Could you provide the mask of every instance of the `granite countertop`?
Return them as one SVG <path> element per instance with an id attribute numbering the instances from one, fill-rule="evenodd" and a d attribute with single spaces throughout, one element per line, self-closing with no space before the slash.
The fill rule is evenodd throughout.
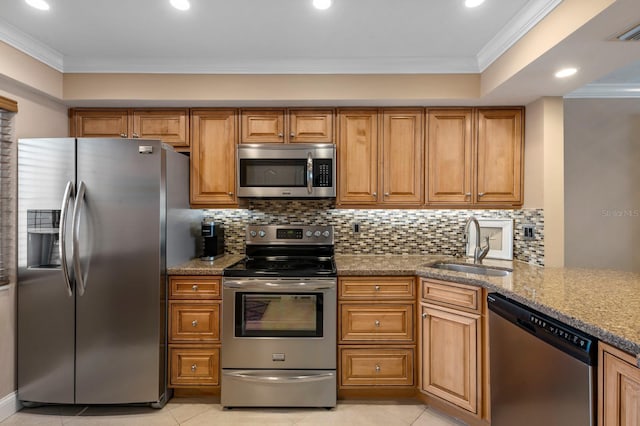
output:
<path id="1" fill-rule="evenodd" d="M 640 274 L 610 270 L 541 267 L 517 261 L 484 260 L 484 264 L 513 269 L 513 274 L 503 277 L 493 277 L 429 268 L 430 264 L 443 260 L 459 263 L 472 263 L 468 259 L 443 256 L 400 255 L 335 255 L 339 276 L 368 275 L 414 275 L 480 286 L 502 294 L 594 336 L 603 341 L 635 355 L 640 368 Z M 169 275 L 221 275 L 224 268 L 243 258 L 243 255 L 226 255 L 214 261 L 203 261 L 195 259 L 167 269 Z"/>
<path id="2" fill-rule="evenodd" d="M 429 268 L 428 266 L 440 260 L 447 260 L 459 263 L 473 263 L 466 259 L 441 256 L 406 256 L 336 255 L 336 261 L 339 275 L 415 275 L 481 286 L 502 294 L 596 337 L 601 340 L 636 356 L 638 368 L 640 365 L 640 274 L 636 273 L 610 270 L 541 267 L 517 261 L 512 262 L 485 259 L 484 264 L 513 269 L 513 274 L 503 277 L 493 277 Z"/>

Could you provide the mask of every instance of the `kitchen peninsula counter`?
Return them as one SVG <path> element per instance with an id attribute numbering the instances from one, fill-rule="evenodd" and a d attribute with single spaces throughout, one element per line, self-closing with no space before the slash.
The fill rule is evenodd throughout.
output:
<path id="1" fill-rule="evenodd" d="M 393 255 L 335 255 L 339 276 L 368 275 L 410 275 L 481 286 L 492 292 L 497 292 L 546 314 L 636 356 L 637 364 L 640 368 L 640 274 L 620 271 L 574 268 L 554 268 L 537 266 L 518 261 L 501 261 L 485 259 L 484 264 L 494 266 L 512 268 L 514 272 L 508 276 L 496 277 L 429 268 L 435 262 L 445 260 L 458 263 L 473 263 L 464 258 L 454 258 L 445 256 Z"/>

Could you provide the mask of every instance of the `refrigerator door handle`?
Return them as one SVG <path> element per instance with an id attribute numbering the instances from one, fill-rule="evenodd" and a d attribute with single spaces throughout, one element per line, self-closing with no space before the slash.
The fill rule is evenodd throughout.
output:
<path id="1" fill-rule="evenodd" d="M 81 268 L 79 244 L 79 229 L 80 225 L 81 203 L 84 204 L 84 197 L 86 186 L 84 182 L 80 180 L 74 206 L 72 225 L 72 238 L 74 267 L 79 294 L 80 296 L 84 295 L 86 289 L 85 282 Z"/>
<path id="2" fill-rule="evenodd" d="M 66 249 L 66 240 L 67 230 L 66 232 L 67 217 L 70 201 L 73 195 L 74 189 L 73 182 L 69 181 L 68 180 L 64 193 L 62 201 L 61 210 L 59 230 L 59 253 L 61 262 L 61 266 L 68 296 L 72 297 L 73 293 L 69 272 Z"/>

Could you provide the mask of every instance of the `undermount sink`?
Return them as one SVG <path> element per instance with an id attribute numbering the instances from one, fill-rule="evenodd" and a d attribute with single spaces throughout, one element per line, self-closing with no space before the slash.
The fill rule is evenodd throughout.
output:
<path id="1" fill-rule="evenodd" d="M 424 265 L 431 268 L 448 270 L 457 272 L 461 272 L 489 276 L 506 276 L 512 273 L 512 269 L 500 268 L 478 264 L 470 265 L 472 264 L 464 264 L 445 262 L 439 262 L 429 265 Z"/>

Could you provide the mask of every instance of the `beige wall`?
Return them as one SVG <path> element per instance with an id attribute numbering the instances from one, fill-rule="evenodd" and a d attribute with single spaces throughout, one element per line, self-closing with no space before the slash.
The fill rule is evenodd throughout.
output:
<path id="1" fill-rule="evenodd" d="M 5 43 L 0 41 L 0 76 L 19 82 L 45 95 L 58 99 L 62 99 L 62 73 L 50 67 Z"/>
<path id="2" fill-rule="evenodd" d="M 566 251 L 566 266 L 598 268 L 609 268 L 640 272 L 640 102 L 636 99 L 575 99 L 566 101 L 565 112 Z"/>
<path id="3" fill-rule="evenodd" d="M 0 95 L 17 101 L 19 110 L 14 119 L 15 139 L 27 137 L 49 137 L 66 136 L 68 130 L 66 107 L 40 95 L 34 93 L 7 79 L 0 78 Z M 8 289 L 0 290 L 0 399 L 16 390 L 15 372 L 16 306 L 15 273 L 12 273 L 14 277 Z M 15 159 L 15 149 L 13 154 Z"/>
<path id="4" fill-rule="evenodd" d="M 525 155 L 525 193 L 524 208 L 544 208 L 545 228 L 545 266 L 564 266 L 564 180 L 563 147 L 564 143 L 563 126 L 563 99 L 558 97 L 543 97 L 526 106 Z"/>

